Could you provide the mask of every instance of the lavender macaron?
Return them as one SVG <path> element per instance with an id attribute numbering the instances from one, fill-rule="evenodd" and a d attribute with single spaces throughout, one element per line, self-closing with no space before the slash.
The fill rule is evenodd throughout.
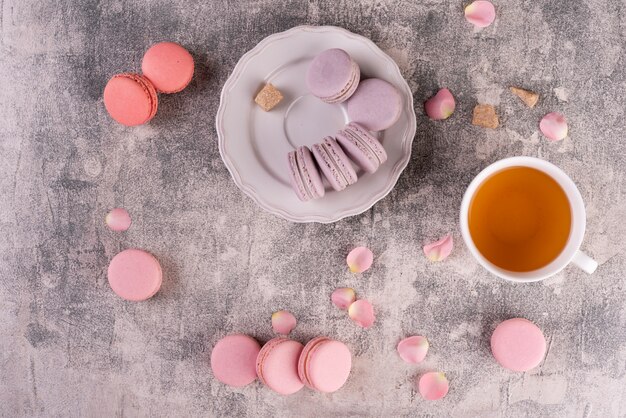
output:
<path id="1" fill-rule="evenodd" d="M 347 112 L 350 120 L 360 124 L 370 131 L 382 131 L 392 126 L 400 117 L 402 110 L 402 97 L 396 88 L 389 83 L 381 79 L 371 78 L 360 82 L 358 88 L 347 103 Z"/>
<path id="2" fill-rule="evenodd" d="M 325 137 L 322 142 L 312 146 L 312 152 L 321 170 L 335 191 L 339 191 L 343 190 L 348 186 L 355 183 L 358 178 L 350 160 L 333 137 Z"/>
<path id="3" fill-rule="evenodd" d="M 343 102 L 350 98 L 358 87 L 360 78 L 360 69 L 358 65 L 350 56 L 347 52 L 341 49 L 330 49 L 322 52 L 315 57 L 309 66 L 306 75 L 306 85 L 311 93 L 325 102 L 330 104 Z"/>
<path id="4" fill-rule="evenodd" d="M 336 134 L 336 139 L 348 156 L 359 166 L 367 172 L 374 173 L 387 159 L 387 154 L 381 143 L 369 132 L 361 125 L 355 122 L 351 122 Z"/>
<path id="5" fill-rule="evenodd" d="M 300 200 L 305 202 L 313 199 L 317 199 L 323 197 L 325 192 L 321 177 L 310 150 L 305 146 L 300 146 L 294 151 L 289 152 L 287 156 L 291 182 L 292 187 Z"/>

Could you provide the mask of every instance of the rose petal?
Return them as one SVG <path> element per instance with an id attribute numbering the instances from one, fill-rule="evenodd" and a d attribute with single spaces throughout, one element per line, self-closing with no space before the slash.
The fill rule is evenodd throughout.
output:
<path id="1" fill-rule="evenodd" d="M 448 381 L 443 372 L 429 372 L 420 377 L 418 388 L 420 393 L 425 400 L 437 400 L 443 398 L 448 393 L 449 387 Z"/>
<path id="2" fill-rule="evenodd" d="M 545 115 L 540 122 L 540 130 L 549 140 L 556 141 L 564 139 L 568 133 L 568 126 L 565 117 L 561 114 L 557 112 L 552 112 Z"/>
<path id="3" fill-rule="evenodd" d="M 398 353 L 403 360 L 408 363 L 415 364 L 422 362 L 426 355 L 429 348 L 428 340 L 422 336 L 411 336 L 400 341 L 397 347 Z"/>
<path id="4" fill-rule="evenodd" d="M 362 327 L 369 328 L 375 322 L 375 318 L 372 305 L 366 300 L 357 300 L 349 306 L 348 313 L 350 318 L 356 323 Z"/>
<path id="5" fill-rule="evenodd" d="M 492 24 L 495 19 L 495 9 L 492 3 L 488 1 L 482 0 L 477 0 L 465 7 L 465 16 L 466 20 L 478 27 L 483 28 L 488 26 Z"/>
<path id="6" fill-rule="evenodd" d="M 284 310 L 273 313 L 271 318 L 272 322 L 272 327 L 275 332 L 281 334 L 289 334 L 296 326 L 297 321 L 294 315 L 291 312 Z"/>
<path id="7" fill-rule="evenodd" d="M 332 301 L 338 308 L 346 310 L 356 299 L 355 291 L 351 288 L 338 288 L 332 293 L 331 298 Z"/>
<path id="8" fill-rule="evenodd" d="M 361 273 L 367 270 L 371 267 L 373 260 L 373 253 L 368 248 L 364 247 L 357 247 L 351 251 L 348 255 L 346 260 L 351 272 L 356 273 Z"/>
<path id="9" fill-rule="evenodd" d="M 438 91 L 436 95 L 432 97 L 425 102 L 425 110 L 428 117 L 434 120 L 443 120 L 449 118 L 455 110 L 455 100 L 452 94 L 446 87 Z"/>
<path id="10" fill-rule="evenodd" d="M 121 208 L 114 208 L 106 215 L 105 220 L 106 225 L 113 231 L 126 231 L 130 227 L 131 223 L 131 219 L 129 213 L 125 209 Z"/>
<path id="11" fill-rule="evenodd" d="M 441 261 L 448 257 L 451 252 L 453 248 L 453 240 L 452 236 L 448 234 L 448 235 L 433 243 L 427 245 L 423 247 L 423 250 L 428 259 L 432 261 Z"/>

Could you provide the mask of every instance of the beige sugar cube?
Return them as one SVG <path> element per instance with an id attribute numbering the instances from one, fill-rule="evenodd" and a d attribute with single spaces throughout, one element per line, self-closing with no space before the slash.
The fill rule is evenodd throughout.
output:
<path id="1" fill-rule="evenodd" d="M 279 90 L 275 88 L 272 84 L 268 83 L 260 91 L 255 98 L 255 102 L 265 111 L 269 111 L 275 107 L 283 98 L 283 96 Z"/>
<path id="2" fill-rule="evenodd" d="M 472 124 L 476 126 L 487 128 L 496 129 L 499 125 L 499 119 L 496 113 L 494 106 L 485 104 L 479 104 L 474 107 L 473 115 Z"/>
<path id="3" fill-rule="evenodd" d="M 532 91 L 516 87 L 511 86 L 510 91 L 521 99 L 529 108 L 533 108 L 539 100 L 539 95 Z"/>

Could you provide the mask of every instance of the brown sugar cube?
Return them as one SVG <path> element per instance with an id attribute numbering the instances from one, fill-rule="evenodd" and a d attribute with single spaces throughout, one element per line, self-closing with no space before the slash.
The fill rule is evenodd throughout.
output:
<path id="1" fill-rule="evenodd" d="M 476 126 L 487 128 L 496 129 L 499 125 L 499 120 L 497 115 L 495 111 L 495 107 L 491 105 L 483 104 L 479 104 L 474 107 L 473 114 L 472 124 Z"/>
<path id="2" fill-rule="evenodd" d="M 269 111 L 277 105 L 283 98 L 283 96 L 279 90 L 275 88 L 272 84 L 268 83 L 260 91 L 255 98 L 255 102 L 265 111 Z"/>
<path id="3" fill-rule="evenodd" d="M 539 94 L 531 91 L 516 87 L 510 87 L 510 91 L 521 99 L 529 108 L 533 108 L 539 100 Z"/>

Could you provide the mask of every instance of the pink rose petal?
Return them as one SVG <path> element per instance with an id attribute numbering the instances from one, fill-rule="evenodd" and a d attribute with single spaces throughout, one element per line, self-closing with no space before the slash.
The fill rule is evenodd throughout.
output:
<path id="1" fill-rule="evenodd" d="M 422 362 L 426 355 L 429 348 L 428 340 L 422 336 L 411 336 L 400 341 L 397 347 L 398 353 L 403 360 L 408 363 L 415 364 Z"/>
<path id="2" fill-rule="evenodd" d="M 105 220 L 106 225 L 113 231 L 127 231 L 131 224 L 131 219 L 129 213 L 125 209 L 121 208 L 114 208 L 106 215 Z"/>
<path id="3" fill-rule="evenodd" d="M 495 19 L 495 9 L 492 3 L 488 1 L 483 0 L 479 0 L 472 3 L 465 7 L 465 16 L 466 20 L 478 27 L 483 28 L 488 26 L 492 24 Z"/>
<path id="4" fill-rule="evenodd" d="M 272 327 L 275 332 L 281 334 L 289 334 L 296 326 L 297 321 L 294 315 L 290 312 L 285 310 L 281 310 L 276 312 L 272 314 Z"/>
<path id="5" fill-rule="evenodd" d="M 420 377 L 418 388 L 420 393 L 425 400 L 437 400 L 443 398 L 448 393 L 449 387 L 448 381 L 443 372 L 429 372 Z"/>
<path id="6" fill-rule="evenodd" d="M 348 313 L 350 318 L 361 327 L 368 328 L 375 322 L 375 318 L 372 305 L 366 300 L 357 300 L 349 306 Z"/>
<path id="7" fill-rule="evenodd" d="M 356 273 L 361 273 L 367 270 L 371 267 L 373 260 L 373 253 L 368 248 L 364 247 L 357 247 L 351 251 L 348 255 L 346 260 L 351 272 Z"/>
<path id="8" fill-rule="evenodd" d="M 451 235 L 446 235 L 446 236 L 435 242 L 427 245 L 422 248 L 426 256 L 432 261 L 441 261 L 448 257 L 451 252 L 453 248 L 453 239 Z"/>
<path id="9" fill-rule="evenodd" d="M 425 110 L 428 117 L 434 120 L 443 120 L 449 118 L 455 110 L 455 100 L 451 93 L 446 87 L 438 91 L 436 95 L 432 97 L 425 102 Z"/>
<path id="10" fill-rule="evenodd" d="M 545 115 L 540 122 L 540 130 L 549 140 L 554 141 L 562 140 L 567 136 L 568 132 L 568 126 L 565 117 L 561 114 L 557 112 L 552 112 Z"/>
<path id="11" fill-rule="evenodd" d="M 339 308 L 344 310 L 348 309 L 351 304 L 356 300 L 356 296 L 355 291 L 351 288 L 338 288 L 332 293 L 331 298 L 332 302 Z"/>

